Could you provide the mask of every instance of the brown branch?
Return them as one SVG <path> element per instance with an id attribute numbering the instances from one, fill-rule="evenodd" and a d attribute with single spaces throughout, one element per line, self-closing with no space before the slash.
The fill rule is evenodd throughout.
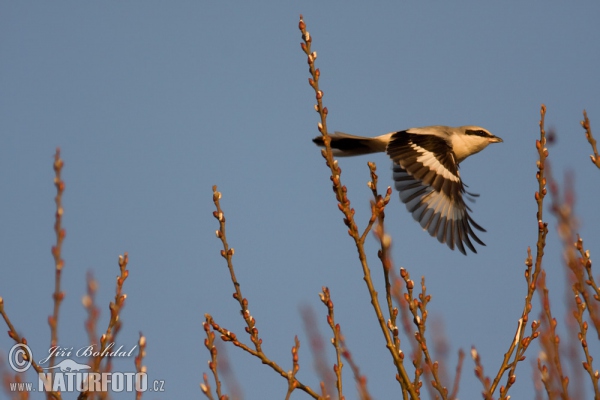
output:
<path id="1" fill-rule="evenodd" d="M 413 295 L 414 281 L 410 279 L 409 273 L 401 267 L 400 274 L 405 283 L 407 291 L 404 296 L 413 317 L 413 322 L 417 329 L 415 333 L 415 338 L 419 345 L 425 361 L 425 373 L 433 376 L 433 381 L 430 382 L 432 386 L 440 395 L 442 399 L 446 400 L 448 397 L 448 389 L 442 383 L 439 376 L 439 363 L 433 360 L 430 354 L 425 334 L 428 313 L 426 308 L 432 297 L 426 293 L 425 278 L 421 278 L 421 292 L 416 299 Z"/>
<path id="2" fill-rule="evenodd" d="M 216 390 L 217 398 L 221 399 L 223 395 L 221 389 L 221 382 L 219 378 L 218 367 L 218 350 L 216 346 L 214 341 L 215 337 L 214 331 L 211 330 L 211 325 L 207 319 L 203 324 L 204 329 L 206 334 L 206 338 L 204 340 L 204 345 L 208 350 L 211 356 L 211 359 L 208 363 L 209 369 L 211 370 L 216 386 Z M 208 394 L 201 388 L 204 394 L 208 396 Z"/>
<path id="3" fill-rule="evenodd" d="M 573 286 L 573 291 L 577 307 L 575 312 L 573 312 L 574 317 L 578 324 L 579 330 L 578 338 L 584 352 L 585 360 L 582 364 L 584 368 L 590 377 L 594 391 L 594 399 L 600 399 L 599 374 L 593 369 L 593 359 L 589 352 L 587 341 L 587 334 L 588 326 L 587 321 L 583 320 L 584 311 L 586 307 L 586 303 L 582 301 L 578 290 L 574 284 Z"/>
<path id="4" fill-rule="evenodd" d="M 250 314 L 248 307 L 248 301 L 242 294 L 240 285 L 236 277 L 233 265 L 232 258 L 235 252 L 228 244 L 226 236 L 226 220 L 220 204 L 221 193 L 217 191 L 216 184 L 213 188 L 213 201 L 217 210 L 213 212 L 213 216 L 219 221 L 219 228 L 216 232 L 216 236 L 221 240 L 223 247 L 221 251 L 221 256 L 226 259 L 227 265 L 235 291 L 233 296 L 240 306 L 242 316 L 247 326 L 246 331 L 250 336 L 252 342 L 258 352 L 262 352 L 261 345 L 263 340 L 259 338 L 255 320 Z"/>
<path id="5" fill-rule="evenodd" d="M 116 337 L 120 331 L 122 324 L 120 314 L 124 306 L 127 295 L 122 292 L 124 283 L 130 273 L 127 269 L 128 259 L 128 254 L 126 251 L 124 255 L 120 255 L 118 260 L 120 272 L 120 275 L 116 277 L 115 299 L 109 303 L 110 316 L 106 331 L 101 335 L 99 349 L 96 355 L 91 357 L 91 368 L 90 372 L 110 372 L 112 369 L 112 357 L 108 356 L 112 347 L 115 343 Z M 92 392 L 88 389 L 79 393 L 78 400 L 83 400 L 88 398 Z M 109 395 L 105 392 L 97 392 L 96 390 L 95 394 L 101 398 L 105 398 Z M 103 359 L 107 359 L 104 366 L 101 370 L 101 364 Z"/>
<path id="6" fill-rule="evenodd" d="M 200 383 L 200 388 L 202 392 L 208 399 L 213 400 L 214 400 L 212 393 L 210 384 L 208 379 L 208 375 L 205 373 L 203 373 L 203 381 L 204 382 Z"/>
<path id="7" fill-rule="evenodd" d="M 491 385 L 489 377 L 485 375 L 484 370 L 483 364 L 481 363 L 481 359 L 479 354 L 474 345 L 471 349 L 471 356 L 475 364 L 475 376 L 479 379 L 482 384 L 484 389 L 482 393 L 485 400 L 492 400 L 492 393 L 493 393 L 490 389 Z"/>
<path id="8" fill-rule="evenodd" d="M 525 278 L 527 283 L 527 294 L 525 298 L 524 306 L 515 335 L 492 383 L 486 391 L 486 396 L 491 398 L 505 373 L 509 371 L 505 387 L 501 387 L 500 398 L 506 397 L 508 390 L 516 380 L 515 372 L 518 362 L 524 360 L 524 354 L 531 341 L 538 337 L 539 322 L 533 321 L 531 325 L 532 331 L 530 336 L 524 336 L 532 306 L 532 298 L 535 291 L 539 275 L 542 270 L 542 263 L 548 230 L 547 223 L 543 221 L 543 202 L 547 193 L 545 173 L 545 163 L 548 153 L 546 146 L 545 118 L 546 108 L 543 104 L 540 111 L 541 118 L 539 123 L 540 131 L 540 139 L 535 141 L 538 155 L 536 178 L 538 182 L 538 189 L 535 193 L 535 198 L 538 208 L 536 216 L 537 221 L 538 237 L 536 247 L 535 265 L 529 247 L 527 251 Z"/>
<path id="9" fill-rule="evenodd" d="M 88 334 L 89 344 L 96 348 L 99 344 L 97 333 L 97 325 L 100 314 L 100 310 L 96 304 L 96 294 L 98 285 L 91 272 L 88 272 L 87 277 L 87 294 L 82 298 L 82 303 L 87 312 L 88 316 L 87 320 L 85 322 L 85 329 Z"/>
<path id="10" fill-rule="evenodd" d="M 213 188 L 213 201 L 217 210 L 213 212 L 213 216 L 219 221 L 219 228 L 216 232 L 216 236 L 221 240 L 223 247 L 221 251 L 221 256 L 226 260 L 231 280 L 235 289 L 233 296 L 240 306 L 242 317 L 247 325 L 245 329 L 249 336 L 254 346 L 254 350 L 239 341 L 234 333 L 219 326 L 214 320 L 210 314 L 205 314 L 206 322 L 211 325 L 213 329 L 221 333 L 221 340 L 228 341 L 259 359 L 289 381 L 292 380 L 295 387 L 304 391 L 315 398 L 319 398 L 318 394 L 308 386 L 303 384 L 294 377 L 290 377 L 287 372 L 265 354 L 262 349 L 262 340 L 259 336 L 259 332 L 256 326 L 256 320 L 251 315 L 248 306 L 248 300 L 243 297 L 240 285 L 236 277 L 232 260 L 235 250 L 229 246 L 226 235 L 226 219 L 220 204 L 222 194 L 217 191 L 216 184 Z"/>
<path id="11" fill-rule="evenodd" d="M 578 226 L 576 218 L 573 211 L 575 203 L 574 191 L 569 182 L 572 182 L 572 177 L 567 176 L 564 194 L 562 196 L 559 186 L 548 169 L 548 180 L 550 191 L 552 197 L 551 212 L 556 216 L 558 224 L 557 229 L 563 244 L 564 261 L 570 273 L 568 277 L 583 298 L 591 320 L 600 339 L 600 308 L 597 302 L 600 301 L 600 289 L 596 284 L 591 269 L 590 252 L 583 249 L 583 240 L 575 232 Z M 576 252 L 579 252 L 580 257 L 577 257 Z M 591 288 L 594 293 L 590 293 L 589 288 Z M 592 301 L 592 298 L 596 300 L 596 302 Z"/>
<path id="12" fill-rule="evenodd" d="M 413 317 L 402 289 L 402 284 L 403 282 L 400 277 L 394 274 L 392 282 L 392 294 L 398 305 L 400 313 L 400 319 L 403 330 L 411 346 L 411 355 L 413 364 L 415 368 L 414 375 L 413 384 L 417 393 L 420 394 L 420 389 L 422 385 L 421 376 L 423 374 L 422 359 L 422 355 L 419 343 L 416 341 L 413 330 Z M 401 349 L 400 351 L 403 358 L 404 356 Z M 394 332 L 395 336 L 399 335 L 395 332 Z"/>
<path id="13" fill-rule="evenodd" d="M 296 381 L 297 383 L 296 375 L 300 368 L 298 360 L 300 359 L 298 353 L 300 346 L 300 342 L 297 336 L 295 336 L 294 341 L 294 345 L 291 350 L 292 356 L 292 370 L 288 372 L 288 390 L 285 399 L 289 400 L 293 391 L 296 389 Z"/>
<path id="14" fill-rule="evenodd" d="M 541 333 L 540 340 L 541 346 L 545 353 L 550 367 L 546 372 L 542 372 L 542 378 L 547 390 L 550 389 L 552 393 L 549 392 L 550 399 L 554 397 L 555 392 L 559 392 L 560 397 L 565 400 L 569 399 L 568 386 L 569 378 L 564 374 L 563 370 L 559 347 L 560 339 L 556 332 L 557 321 L 552 314 L 550 304 L 549 291 L 546 285 L 546 274 L 543 270 L 538 280 L 538 285 L 540 289 L 539 294 L 541 299 L 545 326 Z M 541 363 L 547 367 L 548 364 Z M 560 386 L 556 386 L 557 382 Z"/>
<path id="15" fill-rule="evenodd" d="M 369 400 L 372 398 L 368 390 L 367 385 L 367 378 L 363 375 L 362 375 L 358 366 L 354 361 L 350 351 L 347 346 L 345 340 L 344 336 L 340 334 L 340 342 L 342 349 L 342 354 L 344 358 L 348 363 L 353 373 L 357 386 L 359 394 L 359 398 L 362 400 Z"/>
<path id="16" fill-rule="evenodd" d="M 262 350 L 256 350 L 251 348 L 243 343 L 238 341 L 236 334 L 222 327 L 214 321 L 213 317 L 209 314 L 205 314 L 206 321 L 211 325 L 214 330 L 218 331 L 221 335 L 221 339 L 226 342 L 229 342 L 257 358 L 264 364 L 270 367 L 286 380 L 290 379 L 288 372 L 286 371 L 275 362 L 268 357 Z M 314 390 L 300 382 L 297 378 L 293 377 L 295 387 L 305 392 L 317 400 L 323 398 L 317 394 Z"/>
<path id="17" fill-rule="evenodd" d="M 598 384 L 598 378 L 593 371 L 592 360 L 588 350 L 587 341 L 588 324 L 583 317 L 586 308 L 596 331 L 600 339 L 600 315 L 598 303 L 591 298 L 598 299 L 599 292 L 591 271 L 591 263 L 589 251 L 585 251 L 583 247 L 583 240 L 575 232 L 578 226 L 574 211 L 575 199 L 573 187 L 568 183 L 573 181 L 572 177 L 567 177 L 565 188 L 561 194 L 559 186 L 549 170 L 547 175 L 552 201 L 551 210 L 557 219 L 557 230 L 563 245 L 563 255 L 568 274 L 567 281 L 571 282 L 571 289 L 574 295 L 575 302 L 571 304 L 572 314 L 579 328 L 576 336 L 582 347 L 585 359 L 583 366 L 590 376 L 596 395 L 600 399 Z M 548 333 L 542 335 L 544 347 L 553 363 L 548 371 L 548 376 L 544 378 L 549 382 L 544 382 L 547 390 L 558 392 L 564 399 L 569 396 L 567 389 L 568 379 L 563 375 L 558 344 L 559 340 L 555 333 L 555 320 L 551 317 L 547 290 L 544 290 L 544 311 L 547 315 L 548 327 Z M 561 387 L 557 388 L 552 384 L 558 381 L 562 383 Z M 577 361 L 576 353 L 572 352 L 572 360 Z M 589 122 L 585 114 L 587 124 L 589 129 Z M 568 342 L 575 344 L 574 339 Z"/>
<path id="18" fill-rule="evenodd" d="M 314 90 L 317 103 L 314 108 L 319 114 L 321 120 L 318 124 L 318 128 L 322 135 L 325 147 L 322 154 L 331 173 L 331 179 L 340 211 L 344 214 L 344 222 L 348 228 L 348 233 L 354 240 L 363 272 L 364 277 L 374 310 L 386 342 L 386 346 L 391 354 L 398 373 L 398 379 L 403 391 L 408 391 L 415 400 L 418 396 L 403 365 L 403 361 L 398 350 L 396 349 L 381 309 L 375 288 L 372 281 L 364 247 L 364 240 L 367 235 L 360 235 L 354 219 L 354 211 L 346 194 L 347 190 L 340 180 L 341 170 L 338 166 L 338 162 L 333 157 L 330 145 L 330 140 L 327 129 L 326 119 L 328 112 L 327 108 L 322 105 L 323 92 L 319 87 L 320 70 L 314 67 L 317 53 L 312 50 L 312 37 L 306 29 L 306 25 L 301 15 L 299 25 L 303 40 L 301 47 L 306 55 L 310 74 L 309 83 Z"/>
<path id="19" fill-rule="evenodd" d="M 378 179 L 375 163 L 369 162 L 368 166 L 370 170 L 371 179 L 368 183 L 368 186 L 371 190 L 374 198 L 371 202 L 371 216 L 369 224 L 361 238 L 362 242 L 375 221 L 377 221 L 376 229 L 373 232 L 380 244 L 380 249 L 377 256 L 381 260 L 385 285 L 385 291 L 389 317 L 388 323 L 388 327 L 393 336 L 393 341 L 397 351 L 400 350 L 400 342 L 397 325 L 398 310 L 393 304 L 393 300 L 392 287 L 390 277 L 390 272 L 393 272 L 393 263 L 391 257 L 391 237 L 385 233 L 384 218 L 384 210 L 390 200 L 392 189 L 388 186 L 384 197 L 379 195 L 377 187 Z"/>
<path id="20" fill-rule="evenodd" d="M 27 339 L 19 334 L 14 326 L 5 310 L 4 301 L 2 297 L 0 297 L 0 314 L 3 318 L 8 328 L 8 336 L 15 341 L 16 344 L 22 344 L 23 355 L 22 355 L 23 361 L 30 363 L 37 373 L 43 373 L 44 371 L 36 362 L 33 358 L 33 356 L 27 349 L 29 348 L 25 347 L 28 343 Z M 59 399 L 61 397 L 59 392 L 50 392 L 47 394 Z"/>
<path id="21" fill-rule="evenodd" d="M 61 178 L 61 174 L 64 163 L 60 156 L 60 149 L 56 148 L 53 166 L 55 173 L 54 182 L 57 192 L 55 199 L 56 208 L 54 229 L 56 237 L 56 242 L 52 249 L 52 253 L 55 263 L 55 287 L 53 295 L 53 315 L 48 317 L 48 321 L 51 333 L 51 348 L 57 346 L 58 340 L 58 321 L 60 306 L 64 298 L 64 292 L 61 291 L 61 275 L 64 265 L 64 261 L 61 257 L 62 245 L 67 232 L 62 227 L 62 218 L 64 211 L 62 204 L 62 196 L 65 189 L 65 184 Z M 4 305 L 4 300 L 0 296 L 0 313 L 9 329 L 8 336 L 18 344 L 24 345 L 22 357 L 24 361 L 29 362 L 38 374 L 45 372 L 35 361 L 27 346 L 27 339 L 18 333 L 5 310 Z M 46 395 L 48 398 L 61 399 L 61 392 L 48 391 Z M 55 353 L 52 353 L 50 360 L 50 367 L 54 366 L 55 358 Z"/>
<path id="22" fill-rule="evenodd" d="M 343 369 L 342 354 L 341 356 L 342 350 L 340 328 L 339 324 L 335 324 L 334 307 L 330 294 L 329 288 L 323 286 L 322 291 L 319 295 L 322 302 L 328 309 L 327 322 L 333 333 L 333 337 L 331 341 L 335 349 L 336 357 L 336 364 L 334 364 L 333 368 L 336 378 L 336 387 L 338 394 L 338 398 L 343 398 L 342 369 Z"/>
<path id="23" fill-rule="evenodd" d="M 317 319 L 313 309 L 307 306 L 300 309 L 310 348 L 314 358 L 314 369 L 321 380 L 322 392 L 323 397 L 327 397 L 327 393 L 333 393 L 334 380 L 334 375 L 329 366 L 327 359 L 325 347 L 325 341 L 323 335 L 319 332 Z"/>
<path id="24" fill-rule="evenodd" d="M 60 149 L 57 147 L 55 155 L 53 167 L 55 172 L 54 184 L 56 188 L 55 204 L 56 205 L 54 231 L 56 236 L 56 242 L 52 249 L 52 253 L 55 264 L 55 289 L 52 297 L 54 305 L 53 310 L 53 315 L 48 318 L 51 334 L 51 340 L 50 347 L 55 348 L 58 344 L 58 323 L 60 307 L 65 295 L 61 290 L 61 277 L 64 266 L 64 261 L 61 257 L 62 248 L 62 244 L 66 235 L 66 231 L 62 226 L 62 218 L 64 211 L 62 204 L 62 198 L 65 188 L 65 184 L 61 178 L 61 174 L 64 163 L 60 156 Z M 56 352 L 51 355 L 49 362 L 49 367 L 52 368 L 55 364 Z"/>
<path id="25" fill-rule="evenodd" d="M 459 387 L 460 380 L 462 372 L 462 368 L 464 360 L 465 355 L 463 350 L 461 349 L 458 353 L 458 361 L 457 363 L 455 377 L 452 390 L 448 398 L 452 400 L 457 399 L 457 398 Z"/>
<path id="26" fill-rule="evenodd" d="M 355 379 L 361 400 L 369 400 L 371 398 L 366 385 L 366 377 L 361 375 L 359 367 L 354 361 L 346 344 L 344 336 L 342 335 L 340 325 L 335 323 L 334 306 L 328 287 L 323 287 L 319 297 L 328 310 L 327 322 L 334 335 L 331 341 L 335 349 L 337 361 L 333 368 L 336 376 L 336 386 L 338 393 L 338 399 L 343 399 L 342 382 L 342 372 L 343 364 L 341 358 L 343 357 L 349 364 Z"/>
<path id="27" fill-rule="evenodd" d="M 134 363 L 136 368 L 136 372 L 141 373 L 147 373 L 147 368 L 142 363 L 143 359 L 146 355 L 146 338 L 140 331 L 140 337 L 138 341 L 138 353 L 134 360 Z M 141 400 L 143 393 L 141 390 L 139 391 L 136 390 L 136 400 Z"/>
<path id="28" fill-rule="evenodd" d="M 600 308 L 597 303 L 600 302 L 600 288 L 594 278 L 592 271 L 592 263 L 589 250 L 584 250 L 583 241 L 577 234 L 577 240 L 574 247 L 579 251 L 581 257 L 578 260 L 579 265 L 585 269 L 587 276 L 582 279 L 581 287 L 584 288 L 583 282 L 594 291 L 592 298 L 597 302 L 592 302 L 587 290 L 580 290 L 584 298 L 590 318 L 594 324 L 598 338 L 600 339 Z"/>
<path id="29" fill-rule="evenodd" d="M 600 156 L 597 149 L 597 145 L 596 141 L 592 135 L 590 123 L 587 114 L 586 110 L 583 110 L 584 120 L 580 122 L 583 128 L 584 128 L 586 133 L 586 137 L 592 148 L 594 154 L 590 156 L 591 161 L 600 169 Z"/>

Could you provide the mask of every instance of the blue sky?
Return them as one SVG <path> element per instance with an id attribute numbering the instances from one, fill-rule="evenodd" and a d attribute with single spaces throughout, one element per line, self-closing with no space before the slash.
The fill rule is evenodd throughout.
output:
<path id="1" fill-rule="evenodd" d="M 482 194 L 473 208 L 473 218 L 489 231 L 481 236 L 488 246 L 465 258 L 423 233 L 394 194 L 386 213 L 396 267 L 406 267 L 415 281 L 424 274 L 432 301 L 428 310 L 449 336 L 449 371 L 453 371 L 458 350 L 477 346 L 488 374 L 495 374 L 514 334 L 525 296 L 524 263 L 527 247 L 536 243 L 535 164 L 540 104 L 548 105 L 547 126 L 557 130 L 557 143 L 549 149 L 553 169 L 560 180 L 566 170 L 574 171 L 581 234 L 594 258 L 600 235 L 600 172 L 588 161 L 591 150 L 579 125 L 584 107 L 600 140 L 600 104 L 598 3 L 468 3 L 312 3 L 133 2 L 2 2 L 0 10 L 0 180 L 3 191 L 0 234 L 1 267 L 0 292 L 10 317 L 36 353 L 47 353 L 53 284 L 53 150 L 59 146 L 65 161 L 64 225 L 67 231 L 63 285 L 66 295 L 61 317 L 60 343 L 67 348 L 86 345 L 82 302 L 86 272 L 92 270 L 100 286 L 101 326 L 105 326 L 120 254 L 130 252 L 130 276 L 125 285 L 127 300 L 119 342 L 131 348 L 142 331 L 148 340 L 146 363 L 150 378 L 165 380 L 167 392 L 144 398 L 202 396 L 198 386 L 209 356 L 204 346 L 203 315 L 209 311 L 219 323 L 243 336 L 243 324 L 215 234 L 211 186 L 218 184 L 227 221 L 229 242 L 235 249 L 234 266 L 268 354 L 289 370 L 294 334 L 301 338 L 300 379 L 312 386 L 318 386 L 299 309 L 312 306 L 327 337 L 325 310 L 317 297 L 323 285 L 331 288 L 337 319 L 376 399 L 398 392 L 392 364 L 376 324 L 353 245 L 346 235 L 322 158 L 310 139 L 318 134 L 306 60 L 299 46 L 298 15 L 303 14 L 313 38 L 330 129 L 372 136 L 415 126 L 480 124 L 505 140 L 461 164 L 461 174 L 471 191 Z M 247 354 L 231 347 L 226 349 L 246 399 L 283 398 L 287 383 Z M 360 226 L 365 226 L 369 213 L 368 160 L 377 162 L 381 187 L 391 184 L 390 163 L 383 154 L 339 161 Z M 565 297 L 564 274 L 555 220 L 546 210 L 550 231 L 545 265 L 558 313 Z M 519 368 L 512 398 L 532 397 L 531 364 L 537 355 L 535 346 Z M 467 357 L 461 383 L 461 399 L 480 396 L 481 386 Z M 374 237 L 366 246 L 376 282 L 383 293 Z M 355 398 L 351 374 L 345 376 L 347 398 Z M 4 355 L 12 344 L 7 335 L 0 335 L 0 348 Z M 118 363 L 122 371 L 132 371 L 133 359 Z"/>

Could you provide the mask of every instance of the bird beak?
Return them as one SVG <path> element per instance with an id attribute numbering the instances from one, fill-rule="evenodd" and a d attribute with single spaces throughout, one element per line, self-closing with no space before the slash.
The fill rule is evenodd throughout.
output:
<path id="1" fill-rule="evenodd" d="M 494 136 L 487 139 L 490 141 L 488 142 L 493 143 L 499 143 L 504 141 L 499 137 L 495 136 Z"/>

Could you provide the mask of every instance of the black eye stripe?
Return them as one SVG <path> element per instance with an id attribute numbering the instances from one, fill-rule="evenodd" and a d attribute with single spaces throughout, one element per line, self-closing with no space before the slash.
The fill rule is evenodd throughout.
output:
<path id="1" fill-rule="evenodd" d="M 489 137 L 490 135 L 489 133 L 483 130 L 471 130 L 467 129 L 465 132 L 465 134 L 470 135 L 472 135 L 484 137 Z"/>

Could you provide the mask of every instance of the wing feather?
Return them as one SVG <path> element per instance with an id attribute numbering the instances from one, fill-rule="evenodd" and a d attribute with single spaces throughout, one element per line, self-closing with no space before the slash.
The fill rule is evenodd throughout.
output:
<path id="1" fill-rule="evenodd" d="M 476 253 L 471 239 L 481 245 L 485 245 L 474 232 L 473 228 L 482 231 L 486 231 L 469 216 L 470 209 L 463 200 L 463 193 L 468 194 L 458 172 L 458 164 L 450 146 L 444 138 L 434 135 L 410 133 L 410 130 L 398 132 L 392 135 L 387 147 L 387 153 L 393 161 L 393 178 L 401 199 L 415 220 L 419 222 L 423 229 L 440 242 L 445 244 L 451 249 L 457 248 L 461 253 L 466 254 L 465 247 Z"/>

